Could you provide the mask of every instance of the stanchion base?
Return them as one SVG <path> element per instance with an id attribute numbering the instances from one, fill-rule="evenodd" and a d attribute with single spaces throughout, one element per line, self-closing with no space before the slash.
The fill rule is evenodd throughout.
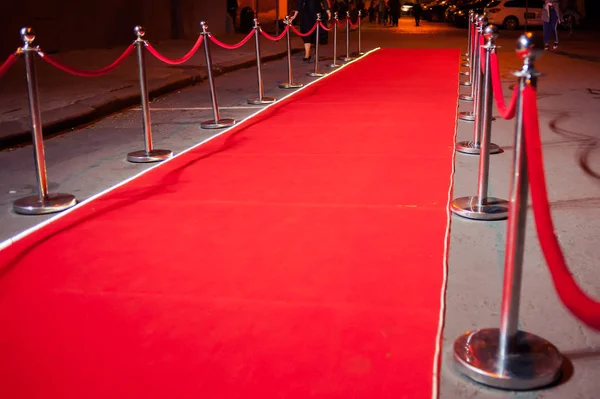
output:
<path id="1" fill-rule="evenodd" d="M 459 96 L 459 100 L 462 101 L 472 102 L 475 99 L 470 95 L 464 94 Z"/>
<path id="2" fill-rule="evenodd" d="M 461 64 L 461 67 L 470 67 L 470 65 L 468 62 L 466 63 Z"/>
<path id="3" fill-rule="evenodd" d="M 552 384 L 560 378 L 563 361 L 563 357 L 555 346 L 541 337 L 526 332 L 518 331 L 515 340 L 515 352 L 506 358 L 500 358 L 498 350 L 499 346 L 500 333 L 499 329 L 483 329 L 471 332 L 466 332 L 454 342 L 454 359 L 459 371 L 474 381 L 496 388 L 511 390 L 530 390 Z"/>
<path id="4" fill-rule="evenodd" d="M 201 122 L 201 128 L 206 129 L 219 129 L 232 126 L 237 122 L 233 119 L 219 119 L 218 121 L 212 120 Z"/>
<path id="5" fill-rule="evenodd" d="M 486 198 L 484 204 L 481 206 L 478 205 L 478 196 L 472 196 L 470 197 L 462 197 L 453 200 L 451 206 L 452 212 L 457 215 L 469 219 L 489 221 L 496 220 L 502 220 L 508 218 L 508 201 L 491 197 Z"/>
<path id="6" fill-rule="evenodd" d="M 361 56 L 367 54 L 365 52 L 359 51 L 357 54 Z"/>
<path id="7" fill-rule="evenodd" d="M 330 68 L 337 68 L 343 65 L 335 63 L 334 63 L 326 65 Z"/>
<path id="8" fill-rule="evenodd" d="M 476 143 L 473 141 L 464 141 L 456 143 L 455 147 L 457 152 L 470 155 L 479 155 L 481 150 L 480 144 Z M 490 143 L 489 150 L 490 154 L 495 154 L 500 153 L 501 150 L 500 147 L 493 143 Z"/>
<path id="9" fill-rule="evenodd" d="M 173 155 L 172 150 L 164 150 L 157 149 L 147 152 L 143 150 L 132 152 L 127 155 L 127 161 L 134 163 L 145 163 L 158 162 L 172 157 Z"/>
<path id="10" fill-rule="evenodd" d="M 347 57 L 343 58 L 343 61 L 347 62 L 350 61 L 354 60 L 356 58 L 352 57 Z"/>
<path id="11" fill-rule="evenodd" d="M 462 81 L 458 84 L 461 86 L 469 87 L 473 85 L 472 84 L 470 81 Z"/>
<path id="12" fill-rule="evenodd" d="M 468 71 L 462 71 L 461 70 L 460 75 L 465 76 L 470 76 L 470 72 Z"/>
<path id="13" fill-rule="evenodd" d="M 286 89 L 293 89 L 300 88 L 304 86 L 302 83 L 296 83 L 290 82 L 292 83 L 283 83 L 279 84 L 279 88 Z"/>
<path id="14" fill-rule="evenodd" d="M 38 195 L 26 197 L 16 200 L 13 204 L 14 211 L 19 214 L 30 215 L 40 215 L 59 212 L 75 206 L 77 202 L 76 198 L 72 194 L 57 193 L 47 195 L 46 199 L 40 201 Z"/>
<path id="15" fill-rule="evenodd" d="M 315 72 L 307 72 L 306 75 L 312 77 L 322 77 L 327 75 L 327 73 Z"/>
<path id="16" fill-rule="evenodd" d="M 259 105 L 272 103 L 276 101 L 276 99 L 272 97 L 262 97 L 262 99 L 260 98 L 251 98 L 247 100 L 248 104 Z"/>
<path id="17" fill-rule="evenodd" d="M 464 111 L 458 113 L 458 118 L 459 120 L 472 122 L 475 120 L 475 116 L 473 112 L 471 111 Z"/>
<path id="18" fill-rule="evenodd" d="M 470 55 L 467 53 L 462 53 L 461 55 L 464 57 L 468 57 Z"/>

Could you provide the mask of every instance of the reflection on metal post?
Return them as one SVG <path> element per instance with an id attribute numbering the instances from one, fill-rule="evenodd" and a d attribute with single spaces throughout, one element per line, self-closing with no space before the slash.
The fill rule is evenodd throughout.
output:
<path id="1" fill-rule="evenodd" d="M 326 73 L 321 73 L 318 71 L 319 55 L 320 30 L 321 18 L 321 14 L 317 13 L 316 25 L 315 56 L 314 71 L 312 72 L 307 72 L 307 76 L 316 77 L 321 77 L 326 75 Z"/>
<path id="2" fill-rule="evenodd" d="M 344 59 L 345 62 L 355 59 L 352 57 L 350 57 L 350 22 L 350 13 L 348 10 L 346 13 L 346 56 Z"/>
<path id="3" fill-rule="evenodd" d="M 248 99 L 248 104 L 252 104 L 256 105 L 267 104 L 275 102 L 277 100 L 273 97 L 265 97 L 262 76 L 261 67 L 260 44 L 260 32 L 261 28 L 257 18 L 255 18 L 254 21 L 255 43 L 256 56 L 257 66 L 257 74 L 258 88 L 259 96 L 255 98 Z"/>
<path id="4" fill-rule="evenodd" d="M 207 24 L 202 20 L 200 24 L 201 25 L 203 38 L 207 70 L 209 85 L 209 89 L 212 103 L 213 115 L 213 119 L 207 121 L 201 122 L 201 128 L 208 129 L 217 129 L 231 126 L 235 124 L 235 120 L 231 119 L 220 119 L 218 104 L 212 68 L 212 60 L 209 45 L 209 38 L 210 34 L 207 30 Z"/>
<path id="5" fill-rule="evenodd" d="M 287 60 L 288 78 L 288 82 L 279 84 L 279 88 L 288 89 L 292 89 L 299 88 L 304 85 L 300 83 L 293 83 L 293 75 L 291 57 L 291 34 L 290 36 L 291 24 L 292 22 L 290 21 L 289 16 L 285 16 L 284 22 L 287 27 L 286 37 L 287 49 Z"/>
<path id="6" fill-rule="evenodd" d="M 41 115 L 39 103 L 37 80 L 34 58 L 39 49 L 31 45 L 36 36 L 32 28 L 23 28 L 20 32 L 24 45 L 20 50 L 24 55 L 25 61 L 28 98 L 31 121 L 35 168 L 37 181 L 37 194 L 19 199 L 14 202 L 13 207 L 15 213 L 31 215 L 38 215 L 58 212 L 69 208 L 77 204 L 74 195 L 58 193 L 52 194 L 48 193 L 48 188 L 44 147 Z"/>
<path id="7" fill-rule="evenodd" d="M 560 376 L 563 359 L 557 348 L 545 339 L 518 329 L 520 299 L 527 205 L 528 185 L 525 148 L 526 144 L 523 132 L 523 90 L 528 84 L 535 85 L 538 74 L 534 68 L 535 54 L 533 48 L 532 34 L 521 35 L 517 43 L 517 54 L 523 57 L 524 63 L 522 70 L 516 74 L 519 78 L 519 97 L 517 102 L 514 171 L 510 192 L 510 201 L 506 243 L 503 292 L 502 298 L 500 328 L 492 328 L 466 332 L 454 342 L 454 359 L 460 371 L 468 377 L 480 383 L 497 388 L 515 390 L 530 390 L 554 383 Z"/>
<path id="8" fill-rule="evenodd" d="M 477 196 L 471 196 L 458 198 L 453 200 L 451 208 L 453 213 L 466 218 L 478 220 L 499 220 L 506 219 L 508 212 L 508 201 L 488 196 L 489 158 L 490 153 L 491 121 L 492 104 L 493 98 L 491 72 L 491 55 L 496 49 L 495 41 L 498 35 L 498 29 L 493 25 L 488 25 L 483 32 L 487 42 L 484 47 L 486 51 L 485 62 L 485 71 L 483 81 L 483 109 L 478 118 L 477 128 L 482 127 L 482 131 Z"/>
<path id="9" fill-rule="evenodd" d="M 168 150 L 153 149 L 151 123 L 149 105 L 149 98 L 147 86 L 147 80 L 145 66 L 144 49 L 146 42 L 142 38 L 145 34 L 144 28 L 140 26 L 136 26 L 133 31 L 137 36 L 135 43 L 137 52 L 141 101 L 145 146 L 145 150 L 132 152 L 127 155 L 127 161 L 135 163 L 146 163 L 162 161 L 169 158 L 173 155 L 172 151 Z"/>
<path id="10" fill-rule="evenodd" d="M 470 9 L 469 13 L 468 24 L 468 35 L 467 52 L 466 54 L 469 61 L 469 71 L 462 71 L 459 73 L 463 76 L 469 76 L 469 81 L 471 81 L 471 65 L 472 65 L 471 61 L 473 60 L 472 55 L 472 49 L 473 45 L 474 35 L 472 35 L 474 23 L 474 11 Z M 472 96 L 463 94 L 459 98 L 460 100 L 465 101 L 473 101 Z"/>
<path id="11" fill-rule="evenodd" d="M 339 19 L 338 18 L 338 11 L 334 12 L 334 17 L 333 38 L 333 62 L 327 66 L 331 68 L 336 68 L 341 66 L 341 64 L 337 64 L 337 27 Z"/>
<path id="12" fill-rule="evenodd" d="M 358 53 L 359 55 L 363 55 L 365 54 L 361 49 L 361 24 L 362 14 L 362 10 L 359 10 L 358 13 Z"/>

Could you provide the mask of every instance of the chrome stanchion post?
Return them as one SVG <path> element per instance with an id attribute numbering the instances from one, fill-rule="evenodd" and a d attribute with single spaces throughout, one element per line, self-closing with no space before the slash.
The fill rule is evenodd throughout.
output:
<path id="1" fill-rule="evenodd" d="M 321 20 L 321 14 L 317 12 L 316 27 L 316 37 L 315 52 L 315 56 L 314 71 L 312 72 L 307 72 L 307 76 L 316 77 L 321 77 L 326 75 L 326 73 L 321 73 L 318 71 L 319 55 L 320 28 Z"/>
<path id="2" fill-rule="evenodd" d="M 257 105 L 273 103 L 277 100 L 273 97 L 265 97 L 262 76 L 261 67 L 260 44 L 260 34 L 261 28 L 257 18 L 255 18 L 254 21 L 255 43 L 257 66 L 257 74 L 258 88 L 259 96 L 255 98 L 248 99 L 248 104 L 253 104 Z"/>
<path id="3" fill-rule="evenodd" d="M 346 13 L 346 56 L 344 59 L 345 62 L 355 59 L 352 57 L 350 57 L 350 13 L 348 10 Z"/>
<path id="4" fill-rule="evenodd" d="M 471 196 L 458 198 L 453 200 L 451 208 L 453 213 L 466 218 L 478 220 L 500 220 L 505 219 L 508 215 L 508 201 L 488 196 L 489 160 L 490 153 L 491 119 L 492 107 L 493 103 L 491 71 L 491 55 L 496 49 L 495 41 L 498 36 L 498 28 L 493 25 L 488 25 L 484 31 L 484 35 L 487 40 L 485 47 L 486 52 L 485 61 L 485 70 L 483 80 L 483 109 L 481 115 L 482 125 L 481 145 L 478 180 L 478 192 L 476 197 Z"/>
<path id="5" fill-rule="evenodd" d="M 162 161 L 173 156 L 172 150 L 167 150 L 153 149 L 152 135 L 149 102 L 145 64 L 145 56 L 144 49 L 146 42 L 142 38 L 145 34 L 144 28 L 140 26 L 135 26 L 134 31 L 137 36 L 135 43 L 137 53 L 142 113 L 143 117 L 143 125 L 145 144 L 145 149 L 129 153 L 127 156 L 127 161 L 135 163 L 145 163 Z"/>
<path id="6" fill-rule="evenodd" d="M 456 151 L 468 155 L 479 155 L 481 151 L 481 136 L 483 128 L 485 122 L 483 114 L 484 106 L 484 100 L 482 96 L 484 88 L 484 76 L 481 72 L 481 46 L 477 45 L 474 58 L 476 62 L 474 69 L 476 75 L 475 80 L 473 110 L 459 113 L 459 118 L 473 115 L 475 123 L 474 126 L 474 137 L 472 141 L 461 141 L 456 144 Z M 476 40 L 483 34 L 483 30 L 487 27 L 487 17 L 479 17 L 478 36 Z M 500 153 L 500 149 L 496 144 L 490 143 L 489 148 L 489 154 L 495 154 Z M 494 120 L 490 111 L 489 118 L 489 122 Z"/>
<path id="7" fill-rule="evenodd" d="M 517 53 L 524 58 L 523 69 L 516 74 L 519 78 L 519 98 L 517 103 L 514 168 L 510 192 L 510 212 L 508 217 L 503 292 L 501 310 L 500 328 L 489 328 L 466 332 L 454 342 L 454 359 L 460 371 L 473 380 L 492 387 L 514 390 L 530 390 L 551 384 L 559 378 L 563 359 L 557 348 L 545 339 L 518 329 L 523 257 L 527 211 L 528 181 L 525 148 L 526 144 L 523 132 L 523 90 L 529 84 L 536 85 L 537 73 L 534 67 L 535 55 L 532 48 L 533 42 L 531 32 L 521 36 L 517 42 Z"/>
<path id="8" fill-rule="evenodd" d="M 291 34 L 290 36 L 291 24 L 292 22 L 290 21 L 289 16 L 285 16 L 284 21 L 287 27 L 286 37 L 287 49 L 287 56 L 288 82 L 279 84 L 279 88 L 288 89 L 292 89 L 299 88 L 304 85 L 300 83 L 294 83 L 293 81 L 292 60 L 291 62 L 292 57 L 291 50 Z"/>
<path id="9" fill-rule="evenodd" d="M 487 24 L 487 19 L 483 16 L 475 15 L 474 21 L 475 27 L 475 34 L 473 40 L 474 45 L 473 49 L 473 53 L 470 58 L 469 64 L 465 65 L 465 64 L 461 65 L 470 67 L 469 79 L 459 83 L 460 86 L 471 87 L 471 94 L 473 95 L 474 87 L 476 83 L 475 79 L 478 77 L 476 66 L 478 68 L 476 61 L 480 60 L 479 53 L 474 51 L 477 46 L 478 49 L 479 37 L 481 32 L 481 28 L 484 18 Z M 471 121 L 474 119 L 461 119 Z"/>
<path id="10" fill-rule="evenodd" d="M 362 10 L 359 10 L 358 13 L 358 53 L 359 55 L 363 55 L 366 54 L 362 51 L 361 50 L 361 24 Z"/>
<path id="11" fill-rule="evenodd" d="M 235 119 L 221 119 L 219 113 L 217 98 L 212 68 L 212 60 L 209 45 L 209 38 L 210 34 L 207 30 L 207 24 L 202 20 L 200 24 L 201 26 L 204 45 L 204 49 L 209 85 L 209 89 L 212 103 L 213 115 L 213 119 L 201 122 L 201 128 L 208 129 L 217 129 L 231 126 L 235 124 Z"/>
<path id="12" fill-rule="evenodd" d="M 333 61 L 332 63 L 327 66 L 331 68 L 336 68 L 341 66 L 341 64 L 337 64 L 337 35 L 338 15 L 338 11 L 334 12 L 334 17 L 333 38 Z"/>
<path id="13" fill-rule="evenodd" d="M 48 187 L 45 158 L 41 115 L 39 103 L 37 80 L 34 56 L 39 52 L 39 48 L 31 46 L 36 36 L 31 28 L 23 28 L 20 32 L 24 45 L 20 50 L 23 54 L 25 59 L 26 75 L 30 115 L 31 119 L 33 145 L 38 194 L 18 199 L 13 204 L 13 208 L 16 213 L 31 215 L 38 215 L 58 212 L 70 208 L 76 204 L 76 199 L 72 194 L 54 193 L 48 193 Z"/>
<path id="14" fill-rule="evenodd" d="M 471 76 L 471 72 L 470 70 L 472 58 L 472 53 L 473 41 L 474 37 L 472 33 L 474 21 L 474 10 L 470 10 L 468 20 L 468 36 L 467 51 L 466 55 L 469 61 L 469 71 L 462 71 L 459 73 L 463 76 Z M 468 97 L 471 99 L 461 98 L 461 100 L 466 101 L 472 101 L 472 97 L 470 96 Z"/>

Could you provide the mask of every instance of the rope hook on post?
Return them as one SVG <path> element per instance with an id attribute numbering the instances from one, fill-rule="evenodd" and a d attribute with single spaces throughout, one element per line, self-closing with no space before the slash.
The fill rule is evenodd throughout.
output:
<path id="1" fill-rule="evenodd" d="M 354 59 L 353 57 L 350 57 L 350 13 L 348 10 L 346 13 L 346 56 L 343 61 L 350 61 Z"/>
<path id="2" fill-rule="evenodd" d="M 314 72 L 307 72 L 307 76 L 316 77 L 321 77 L 327 75 L 326 73 L 322 73 L 318 71 L 319 55 L 319 49 L 321 22 L 321 14 L 317 12 L 316 25 L 316 30 L 315 51 L 315 55 Z"/>
<path id="3" fill-rule="evenodd" d="M 292 23 L 290 20 L 289 16 L 285 16 L 284 21 L 287 27 L 286 32 L 287 57 L 288 81 L 284 83 L 279 83 L 279 88 L 286 89 L 293 89 L 303 87 L 303 83 L 294 83 L 293 80 L 292 60 L 291 45 L 291 39 L 290 28 Z"/>
<path id="4" fill-rule="evenodd" d="M 508 201 L 488 196 L 488 190 L 491 126 L 491 117 L 493 102 L 491 66 L 491 54 L 496 51 L 496 46 L 495 41 L 498 36 L 498 28 L 493 25 L 488 25 L 484 30 L 484 37 L 488 40 L 484 47 L 486 52 L 485 61 L 485 71 L 483 81 L 483 111 L 480 115 L 479 126 L 483 125 L 482 128 L 478 183 L 478 191 L 477 196 L 471 196 L 458 198 L 453 201 L 451 207 L 453 213 L 466 218 L 478 220 L 499 220 L 506 219 L 508 212 Z"/>
<path id="5" fill-rule="evenodd" d="M 48 193 L 48 185 L 45 158 L 41 115 L 39 103 L 37 80 L 34 58 L 39 49 L 32 46 L 35 36 L 32 28 L 23 28 L 20 32 L 24 45 L 20 50 L 25 59 L 26 75 L 28 98 L 31 121 L 34 157 L 36 172 L 38 194 L 18 199 L 13 203 L 13 208 L 16 213 L 31 215 L 38 215 L 52 213 L 62 211 L 75 205 L 77 201 L 75 197 L 70 194 L 56 193 L 52 194 Z"/>
<path id="6" fill-rule="evenodd" d="M 146 163 L 162 161 L 173 156 L 172 150 L 153 149 L 151 124 L 149 104 L 149 96 L 147 86 L 147 79 L 146 75 L 144 46 L 146 46 L 146 41 L 142 38 L 145 34 L 144 28 L 140 26 L 135 26 L 134 31 L 137 37 L 135 43 L 137 53 L 140 88 L 141 103 L 143 119 L 143 127 L 144 133 L 145 149 L 129 153 L 127 156 L 128 161 L 134 163 Z"/>
<path id="7" fill-rule="evenodd" d="M 260 44 L 260 32 L 261 28 L 258 19 L 254 18 L 254 22 L 255 44 L 257 67 L 258 95 L 258 97 L 247 99 L 248 104 L 252 104 L 256 105 L 267 104 L 275 102 L 277 100 L 273 97 L 264 97 L 264 89 L 262 77 L 261 67 Z"/>
<path id="8" fill-rule="evenodd" d="M 212 60 L 209 45 L 209 36 L 210 34 L 207 30 L 207 25 L 203 20 L 200 23 L 202 31 L 201 34 L 204 38 L 204 49 L 209 85 L 209 89 L 211 98 L 213 114 L 213 119 L 201 122 L 201 128 L 208 129 L 218 129 L 231 126 L 235 124 L 235 119 L 221 119 L 219 113 L 218 104 L 212 68 Z"/>
<path id="9" fill-rule="evenodd" d="M 468 377 L 480 383 L 497 388 L 515 390 L 529 390 L 552 384 L 559 378 L 563 362 L 563 357 L 555 346 L 543 338 L 518 329 L 519 313 L 528 193 L 528 173 L 524 130 L 523 93 L 527 86 L 535 86 L 538 74 L 534 66 L 536 53 L 533 49 L 533 38 L 530 32 L 518 38 L 516 51 L 524 60 L 522 71 L 516 73 L 519 79 L 515 141 L 514 170 L 510 191 L 510 201 L 505 256 L 503 292 L 501 305 L 500 328 L 489 328 L 466 332 L 454 342 L 454 359 L 460 371 Z"/>
<path id="10" fill-rule="evenodd" d="M 341 66 L 341 64 L 337 64 L 337 26 L 339 22 L 338 11 L 334 12 L 333 41 L 333 62 L 327 66 L 330 68 L 336 68 Z"/>

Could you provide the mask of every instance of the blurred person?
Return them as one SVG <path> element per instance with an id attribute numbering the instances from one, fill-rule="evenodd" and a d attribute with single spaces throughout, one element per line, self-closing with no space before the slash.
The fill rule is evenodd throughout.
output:
<path id="1" fill-rule="evenodd" d="M 420 3 L 420 0 L 417 0 L 414 5 L 412 9 L 412 12 L 415 20 L 415 24 L 416 26 L 420 26 L 420 21 L 422 13 L 422 7 Z"/>
<path id="2" fill-rule="evenodd" d="M 392 26 L 398 26 L 398 21 L 400 17 L 401 7 L 400 0 L 389 0 L 388 3 L 390 11 L 391 23 Z"/>
<path id="3" fill-rule="evenodd" d="M 228 14 L 232 17 L 234 32 L 236 29 L 236 20 L 238 5 L 238 1 L 236 0 L 227 0 L 227 10 Z"/>
<path id="4" fill-rule="evenodd" d="M 297 0 L 297 5 L 291 18 L 291 22 L 300 14 L 300 29 L 301 33 L 306 33 L 310 31 L 316 23 L 317 13 L 320 13 L 323 21 L 329 21 L 331 18 L 331 13 L 328 2 L 327 0 Z M 302 61 L 310 62 L 311 58 L 311 46 L 317 43 L 316 29 L 311 35 L 302 37 L 304 43 L 305 55 Z M 327 16 L 323 18 L 325 10 Z M 319 37 L 320 43 L 322 42 Z"/>
<path id="5" fill-rule="evenodd" d="M 542 11 L 543 33 L 545 50 L 549 50 L 550 35 L 554 35 L 554 39 L 553 49 L 557 49 L 559 44 L 558 29 L 558 24 L 563 22 L 562 14 L 560 8 L 560 0 L 545 0 L 545 2 Z"/>

